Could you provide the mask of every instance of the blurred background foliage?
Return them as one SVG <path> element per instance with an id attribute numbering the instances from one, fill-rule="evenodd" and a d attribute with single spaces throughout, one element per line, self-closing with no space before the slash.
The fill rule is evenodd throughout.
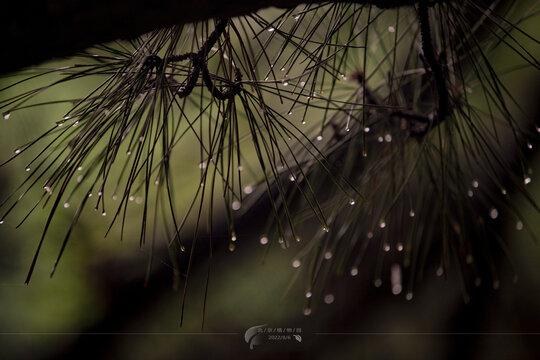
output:
<path id="1" fill-rule="evenodd" d="M 486 283 L 472 290 L 470 304 L 464 303 L 457 273 L 450 272 L 447 279 L 436 277 L 436 259 L 427 260 L 424 279 L 417 286 L 413 300 L 406 302 L 404 294 L 393 296 L 386 280 L 379 289 L 372 286 L 376 251 L 369 256 L 355 278 L 347 274 L 331 283 L 335 300 L 332 304 L 316 303 L 310 316 L 303 315 L 304 289 L 302 281 L 294 281 L 297 270 L 290 266 L 297 250 L 273 248 L 267 253 L 258 241 L 268 213 L 263 207 L 246 213 L 237 221 L 238 243 L 234 253 L 227 250 L 228 235 L 222 219 L 217 221 L 216 249 L 212 260 L 204 334 L 200 333 L 208 262 L 204 256 L 194 265 L 183 327 L 179 327 L 181 291 L 175 291 L 173 271 L 164 241 L 156 246 L 153 269 L 148 287 L 143 287 L 150 246 L 139 248 L 138 210 L 132 206 L 125 235 L 121 243 L 115 233 L 104 239 L 108 224 L 99 213 L 87 212 L 76 228 L 58 271 L 52 279 L 48 276 L 72 214 L 71 207 L 59 212 L 30 284 L 26 287 L 23 282 L 47 213 L 43 209 L 18 230 L 10 221 L 2 225 L 0 231 L 0 351 L 2 358 L 27 359 L 125 359 L 222 358 L 225 350 L 234 351 L 239 355 L 273 358 L 328 358 L 431 359 L 435 358 L 530 359 L 539 357 L 538 337 L 540 322 L 540 285 L 539 248 L 525 231 L 517 231 L 515 221 L 502 215 L 492 224 L 508 241 L 510 258 L 520 279 L 515 283 L 508 261 L 502 256 L 495 256 L 501 283 L 498 289 Z M 0 151 L 5 159 L 23 142 L 47 130 L 69 107 L 65 103 L 19 111 L 1 124 Z M 185 142 L 173 168 L 177 187 L 176 202 L 187 207 L 193 195 L 193 184 L 199 181 L 199 153 L 188 149 L 198 147 L 195 138 Z M 540 79 L 536 71 L 523 69 L 503 77 L 511 92 L 537 120 L 540 116 Z M 262 324 L 274 327 L 301 327 L 303 332 L 303 343 L 266 343 L 251 352 L 243 337 L 248 328 Z M 16 161 L 0 169 L 0 196 L 4 197 L 25 178 L 24 161 Z M 83 96 L 99 81 L 90 77 L 79 81 L 80 85 L 66 84 L 46 93 L 48 99 L 68 99 Z M 513 204 L 521 209 L 533 232 L 540 237 L 540 216 L 520 194 L 511 194 Z M 540 173 L 540 156 L 535 145 L 527 154 L 534 174 Z M 500 51 L 492 60 L 499 66 L 510 65 L 517 60 Z M 537 17 L 523 24 L 523 29 L 538 37 Z M 534 177 L 528 189 L 534 199 L 540 199 L 540 183 Z M 15 209 L 14 218 L 22 218 L 31 201 Z M 208 246 L 201 240 L 199 252 L 204 254 Z M 43 66 L 56 68 L 64 63 L 55 62 Z M 42 85 L 51 80 L 43 78 Z"/>

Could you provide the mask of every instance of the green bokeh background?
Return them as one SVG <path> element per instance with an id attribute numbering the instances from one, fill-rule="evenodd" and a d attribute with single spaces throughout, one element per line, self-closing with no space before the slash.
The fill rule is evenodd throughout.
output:
<path id="1" fill-rule="evenodd" d="M 183 328 L 179 326 L 182 291 L 174 291 L 169 261 L 161 243 L 156 254 L 155 271 L 148 288 L 143 288 L 149 247 L 138 248 L 138 226 L 129 227 L 122 243 L 115 235 L 103 238 L 108 224 L 98 213 L 87 212 L 76 229 L 58 271 L 52 279 L 48 276 L 74 209 L 62 209 L 48 237 L 30 285 L 23 283 L 46 217 L 46 211 L 38 210 L 23 227 L 17 229 L 8 220 L 0 228 L 0 358 L 10 359 L 89 358 L 124 359 L 219 358 L 232 351 L 238 355 L 274 358 L 374 358 L 431 359 L 435 358 L 532 359 L 539 355 L 538 338 L 540 331 L 540 251 L 526 231 L 515 231 L 515 220 L 501 217 L 500 231 L 508 241 L 511 259 L 519 276 L 517 284 L 512 282 L 512 272 L 507 261 L 497 263 L 502 285 L 497 291 L 485 284 L 472 295 L 471 305 L 464 305 L 456 274 L 451 272 L 447 280 L 436 277 L 434 267 L 418 287 L 413 301 L 406 301 L 404 295 L 393 296 L 386 286 L 375 289 L 371 284 L 373 268 L 362 268 L 360 276 L 353 278 L 346 276 L 335 284 L 336 301 L 331 305 L 319 304 L 308 318 L 302 314 L 304 290 L 301 281 L 292 282 L 296 271 L 290 265 L 296 250 L 272 249 L 262 265 L 265 250 L 258 242 L 260 231 L 252 226 L 240 231 L 236 252 L 228 252 L 226 247 L 219 248 L 214 256 L 206 310 L 205 335 L 201 331 L 207 260 L 196 264 L 190 286 Z M 0 152 L 4 161 L 22 143 L 50 127 L 69 108 L 61 104 L 21 111 L 0 124 Z M 266 344 L 250 352 L 243 338 L 245 329 L 260 324 L 276 327 L 302 327 L 304 342 L 296 344 Z M 528 112 L 540 116 L 537 100 L 540 93 L 540 79 L 534 70 L 521 70 L 504 77 L 511 92 L 522 101 Z M 174 166 L 179 188 L 189 188 L 199 175 L 197 154 L 186 154 Z M 16 161 L 0 169 L 0 195 L 5 196 L 25 178 L 24 161 Z M 540 237 L 540 216 L 521 195 L 512 193 L 512 201 L 523 213 L 530 230 Z M 94 80 L 88 78 L 82 86 L 62 86 L 48 93 L 49 98 L 73 98 L 84 95 Z M 529 153 L 533 182 L 527 187 L 534 199 L 540 199 L 540 183 L 534 175 L 540 173 L 540 154 L 534 150 Z M 516 59 L 499 52 L 492 60 L 498 67 L 510 64 Z M 538 36 L 540 32 L 534 19 L 524 24 L 523 29 Z M 187 204 L 193 192 L 179 190 L 176 201 Z M 12 218 L 20 218 L 30 202 L 18 208 Z M 477 333 L 462 336 L 454 333 Z M 198 145 L 194 141 L 185 147 Z"/>

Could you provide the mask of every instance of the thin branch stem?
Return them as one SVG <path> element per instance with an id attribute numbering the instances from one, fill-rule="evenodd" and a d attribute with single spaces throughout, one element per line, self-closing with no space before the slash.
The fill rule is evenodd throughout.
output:
<path id="1" fill-rule="evenodd" d="M 427 0 L 421 0 L 418 4 L 418 15 L 420 26 L 422 42 L 422 49 L 426 60 L 434 77 L 437 93 L 437 99 L 438 105 L 436 115 L 436 124 L 441 123 L 447 117 L 449 110 L 449 95 L 444 76 L 443 71 L 435 55 L 431 33 L 431 29 L 428 8 L 429 4 Z"/>

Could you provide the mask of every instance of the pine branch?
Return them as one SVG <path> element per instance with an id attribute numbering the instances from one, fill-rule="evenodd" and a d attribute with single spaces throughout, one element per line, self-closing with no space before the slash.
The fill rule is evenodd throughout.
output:
<path id="1" fill-rule="evenodd" d="M 8 2 L 4 9 L 5 18 L 0 24 L 2 36 L 2 56 L 0 56 L 0 73 L 10 72 L 57 57 L 68 56 L 95 44 L 121 39 L 131 39 L 149 31 L 177 24 L 183 24 L 215 17 L 223 18 L 244 15 L 272 6 L 276 7 L 291 8 L 303 3 L 318 3 L 323 1 L 317 0 L 231 0 L 227 1 L 219 0 L 175 1 L 168 0 L 154 1 L 130 0 L 104 1 L 40 0 L 22 2 Z M 346 0 L 342 2 L 353 2 L 385 8 L 414 5 L 418 0 Z"/>
<path id="2" fill-rule="evenodd" d="M 446 275 L 449 264 L 475 265 L 468 275 L 480 282 L 476 267 L 485 265 L 493 240 L 489 228 L 503 211 L 514 217 L 517 231 L 529 228 L 509 200 L 510 191 L 519 190 L 536 209 L 540 208 L 524 187 L 531 182 L 531 171 L 524 160 L 514 169 L 510 151 L 498 139 L 513 139 L 516 152 L 524 140 L 532 141 L 532 122 L 526 126 L 509 109 L 518 103 L 489 60 L 503 44 L 537 70 L 540 66 L 530 50 L 520 44 L 520 36 L 540 43 L 506 18 L 498 19 L 482 0 L 465 1 L 465 5 L 437 0 L 359 0 L 319 6 L 319 1 L 308 0 L 312 7 L 289 8 L 301 2 L 255 0 L 247 4 L 201 0 L 196 4 L 178 5 L 184 12 L 136 4 L 118 16 L 104 4 L 100 15 L 85 8 L 84 19 L 77 22 L 78 4 L 62 7 L 68 28 L 38 22 L 32 26 L 42 27 L 25 41 L 13 42 L 19 49 L 0 61 L 11 62 L 2 71 L 63 54 L 70 55 L 94 43 L 124 38 L 171 24 L 179 24 L 125 43 L 96 47 L 96 53 L 79 53 L 74 64 L 54 69 L 34 69 L 33 73 L 7 79 L 0 105 L 5 120 L 14 119 L 21 109 L 63 102 L 72 106 L 49 131 L 13 150 L 14 154 L 1 165 L 35 155 L 24 169 L 29 173 L 23 183 L 0 203 L 0 223 L 17 215 L 12 210 L 36 190 L 43 194 L 19 225 L 41 204 L 50 211 L 27 278 L 28 283 L 41 248 L 60 206 L 77 209 L 53 267 L 54 272 L 89 197 L 103 216 L 115 208 L 107 233 L 118 223 L 122 239 L 128 219 L 128 201 L 140 204 L 140 246 L 144 245 L 152 230 L 152 241 L 163 235 L 171 249 L 175 274 L 179 274 L 175 253 L 187 263 L 184 300 L 208 201 L 210 259 L 215 248 L 213 215 L 220 204 L 215 199 L 222 197 L 229 236 L 218 240 L 233 252 L 243 230 L 236 231 L 234 210 L 250 211 L 265 198 L 271 212 L 259 239 L 262 246 L 274 241 L 285 249 L 307 237 L 291 266 L 301 268 L 333 258 L 324 269 L 309 270 L 306 298 L 326 290 L 326 279 L 347 269 L 356 276 L 368 245 L 376 242 L 384 253 L 374 275 L 374 286 L 382 286 L 384 271 L 382 258 L 391 259 L 400 278 L 391 280 L 394 295 L 406 291 L 406 300 L 412 300 L 414 284 L 422 275 L 425 258 L 433 246 L 441 247 L 438 274 Z M 81 99 L 43 101 L 34 97 L 54 86 L 89 76 L 107 79 Z M 175 205 L 175 189 L 185 192 L 187 188 L 173 185 L 173 163 L 187 176 L 197 160 L 201 176 L 194 181 L 195 195 L 181 220 Z M 39 75 L 57 75 L 48 85 L 26 90 Z M 394 12 L 395 20 L 371 7 L 416 6 Z M 251 13 L 267 5 L 288 6 L 283 12 Z M 195 234 L 186 242 L 186 223 L 195 217 Z M 184 163 L 172 162 L 173 148 L 178 157 L 189 153 Z M 489 244 L 477 246 L 462 229 Z M 156 234 L 158 217 L 162 216 L 165 234 Z M 85 21 L 100 21 L 99 31 L 95 31 Z M 194 156 L 192 139 L 199 143 L 199 156 Z M 306 300 L 304 314 L 311 314 L 311 300 Z M 500 283 L 496 272 L 492 273 L 494 288 Z M 212 18 L 186 27 L 180 24 Z M 250 12 L 250 18 L 229 19 Z M 150 275 L 153 256 L 151 252 L 147 268 Z M 21 47 L 36 42 L 31 52 Z M 45 35 L 53 28 L 59 36 Z M 47 15 L 50 7 L 38 13 Z M 113 23 L 116 31 L 106 30 Z"/>

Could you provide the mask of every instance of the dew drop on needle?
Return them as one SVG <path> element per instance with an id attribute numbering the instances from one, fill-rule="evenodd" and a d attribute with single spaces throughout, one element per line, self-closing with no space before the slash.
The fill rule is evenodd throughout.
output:
<path id="1" fill-rule="evenodd" d="M 326 294 L 324 298 L 324 302 L 327 304 L 332 304 L 334 302 L 335 298 L 333 294 Z"/>

